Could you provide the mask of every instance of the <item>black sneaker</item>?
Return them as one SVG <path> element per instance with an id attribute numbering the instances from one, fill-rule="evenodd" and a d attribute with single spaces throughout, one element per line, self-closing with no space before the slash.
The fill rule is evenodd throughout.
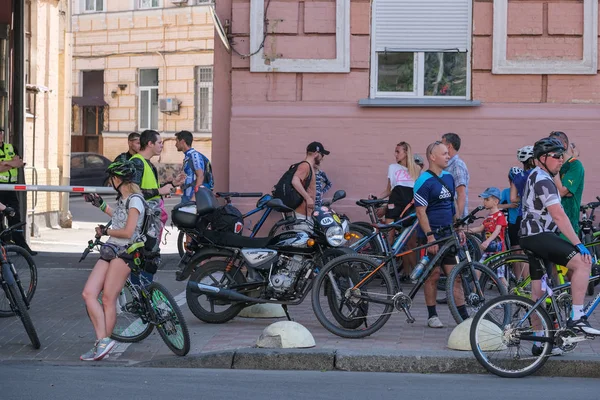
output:
<path id="1" fill-rule="evenodd" d="M 600 330 L 593 328 L 588 321 L 586 316 L 584 316 L 574 322 L 570 317 L 567 323 L 567 327 L 576 331 L 579 331 L 584 333 L 590 335 L 600 336 Z"/>

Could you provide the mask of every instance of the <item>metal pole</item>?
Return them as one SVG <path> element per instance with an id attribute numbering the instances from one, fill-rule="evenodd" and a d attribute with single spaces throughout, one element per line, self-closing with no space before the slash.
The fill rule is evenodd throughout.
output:
<path id="1" fill-rule="evenodd" d="M 24 66 L 24 61 L 25 57 L 24 50 L 24 0 L 13 0 L 13 69 L 12 74 L 13 78 L 12 95 L 12 113 L 13 117 L 11 133 L 11 141 L 20 156 L 24 158 L 24 114 L 25 104 L 24 97 L 25 93 Z M 20 213 L 26 221 L 27 219 L 27 204 L 25 194 L 17 194 L 20 207 Z M 18 181 L 21 183 L 25 182 L 23 169 L 19 169 L 23 172 L 18 174 Z"/>
<path id="2" fill-rule="evenodd" d="M 116 192 L 113 187 L 108 187 L 72 186 L 48 185 L 36 185 L 14 184 L 2 184 L 0 187 L 0 191 L 9 191 L 26 192 L 30 191 L 35 192 L 41 191 L 46 192 L 58 192 L 81 193 L 115 194 Z"/>

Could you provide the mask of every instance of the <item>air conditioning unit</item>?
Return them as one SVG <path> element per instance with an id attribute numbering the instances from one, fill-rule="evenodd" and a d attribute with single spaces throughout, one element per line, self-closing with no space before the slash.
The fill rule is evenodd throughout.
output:
<path id="1" fill-rule="evenodd" d="M 179 105 L 182 103 L 176 98 L 162 98 L 164 99 L 159 99 L 159 111 L 164 112 L 178 112 L 179 110 Z"/>
<path id="2" fill-rule="evenodd" d="M 170 0 L 171 2 L 172 3 L 178 5 L 182 5 L 187 3 L 189 1 L 187 0 Z"/>

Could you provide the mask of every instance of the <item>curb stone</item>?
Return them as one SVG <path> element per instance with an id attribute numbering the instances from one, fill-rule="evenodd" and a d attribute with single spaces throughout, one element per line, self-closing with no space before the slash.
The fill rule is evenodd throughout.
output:
<path id="1" fill-rule="evenodd" d="M 243 348 L 235 350 L 220 351 L 184 357 L 171 357 L 136 363 L 132 367 L 242 369 L 259 370 L 303 370 L 369 372 L 385 372 L 435 374 L 441 373 L 456 374 L 485 374 L 485 370 L 477 361 L 470 352 L 433 351 L 429 352 L 397 352 L 312 349 L 271 349 Z M 600 378 L 600 359 L 593 356 L 581 356 L 567 355 L 560 358 L 553 356 L 535 376 L 577 377 L 586 378 Z"/>

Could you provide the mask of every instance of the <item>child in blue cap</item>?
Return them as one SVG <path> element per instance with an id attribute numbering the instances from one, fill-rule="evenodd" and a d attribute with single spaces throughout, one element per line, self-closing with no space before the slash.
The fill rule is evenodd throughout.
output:
<path id="1" fill-rule="evenodd" d="M 469 229 L 473 233 L 484 233 L 486 239 L 480 246 L 484 253 L 481 262 L 493 254 L 505 250 L 505 232 L 508 225 L 506 218 L 503 212 L 499 209 L 498 205 L 501 197 L 501 193 L 499 189 L 495 187 L 490 187 L 478 196 L 483 199 L 483 206 L 490 212 L 484 220 L 481 226 Z M 500 275 L 500 271 L 498 271 L 499 277 L 502 279 Z"/>

